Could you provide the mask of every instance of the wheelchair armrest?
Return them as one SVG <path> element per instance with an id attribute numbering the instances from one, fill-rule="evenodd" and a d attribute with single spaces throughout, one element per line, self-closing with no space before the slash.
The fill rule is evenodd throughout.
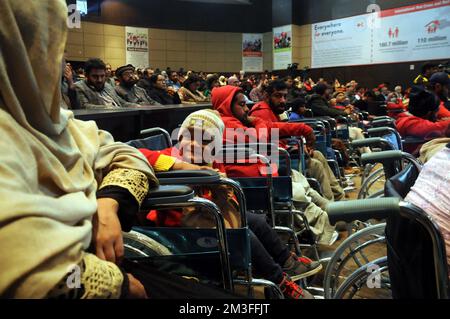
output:
<path id="1" fill-rule="evenodd" d="M 210 170 L 190 170 L 186 171 L 172 171 L 155 174 L 161 185 L 199 184 L 208 184 L 215 183 L 220 181 L 220 176 L 217 172 Z"/>
<path id="2" fill-rule="evenodd" d="M 349 123 L 349 119 L 348 118 L 341 115 L 337 116 L 335 118 L 337 122 L 338 123 L 343 124 L 343 123 L 347 124 Z"/>
<path id="3" fill-rule="evenodd" d="M 373 137 L 373 138 L 362 139 L 351 142 L 351 146 L 354 148 L 367 147 L 379 147 L 384 150 L 392 150 L 393 146 L 386 140 L 382 138 L 377 137 Z"/>
<path id="4" fill-rule="evenodd" d="M 400 161 L 402 159 L 403 155 L 402 151 L 398 151 L 395 150 L 391 151 L 387 151 L 363 154 L 361 157 L 361 162 L 363 165 L 370 164 L 382 163 L 383 165 L 384 166 L 391 163 Z"/>
<path id="5" fill-rule="evenodd" d="M 189 186 L 174 185 L 169 186 L 159 186 L 149 190 L 149 192 L 141 207 L 142 210 L 148 210 L 152 209 L 155 205 L 170 204 L 175 204 L 184 203 L 193 198 L 194 198 L 195 194 L 193 190 Z"/>
<path id="6" fill-rule="evenodd" d="M 393 213 L 400 212 L 400 208 L 399 206 L 400 200 L 396 198 L 380 198 L 378 199 L 369 199 L 349 201 L 339 202 L 332 202 L 327 207 L 327 211 L 329 218 L 329 220 L 332 225 L 339 221 L 352 222 L 357 220 L 362 221 L 366 221 L 370 219 L 375 219 L 379 220 L 387 218 Z"/>
<path id="7" fill-rule="evenodd" d="M 378 127 L 376 128 L 371 128 L 367 130 L 369 136 L 374 137 L 378 137 L 386 135 L 393 133 L 396 134 L 396 130 L 391 127 Z"/>
<path id="8" fill-rule="evenodd" d="M 411 136 L 407 136 L 402 140 L 403 144 L 423 144 L 428 142 L 429 140 L 421 138 Z"/>
<path id="9" fill-rule="evenodd" d="M 373 121 L 382 120 L 392 120 L 392 118 L 388 116 L 377 116 L 379 117 L 375 117 L 373 120 Z"/>
<path id="10" fill-rule="evenodd" d="M 371 122 L 371 126 L 374 127 L 384 127 L 386 126 L 395 127 L 395 121 L 392 119 L 382 119 L 378 120 L 375 120 Z"/>

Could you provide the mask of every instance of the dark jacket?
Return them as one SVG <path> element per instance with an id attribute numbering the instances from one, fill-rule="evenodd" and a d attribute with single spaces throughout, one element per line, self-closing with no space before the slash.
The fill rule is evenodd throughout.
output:
<path id="1" fill-rule="evenodd" d="M 330 107 L 327 100 L 323 97 L 322 96 L 317 94 L 313 94 L 309 99 L 307 102 L 308 106 L 312 111 L 314 114 L 314 116 L 331 116 L 329 117 L 347 116 L 347 114 L 343 111 L 336 109 Z"/>
<path id="2" fill-rule="evenodd" d="M 141 79 L 137 84 L 137 85 L 145 90 L 149 97 L 158 103 L 164 105 L 181 104 L 181 101 L 177 93 L 173 96 L 172 96 L 167 93 L 167 91 L 163 90 L 153 87 L 147 79 Z"/>
<path id="3" fill-rule="evenodd" d="M 146 92 L 146 90 L 136 85 L 130 88 L 131 87 L 126 87 L 121 85 L 117 85 L 115 88 L 117 94 L 122 98 L 128 102 L 135 103 L 136 103 L 140 105 L 161 105 L 158 103 L 150 98 Z"/>

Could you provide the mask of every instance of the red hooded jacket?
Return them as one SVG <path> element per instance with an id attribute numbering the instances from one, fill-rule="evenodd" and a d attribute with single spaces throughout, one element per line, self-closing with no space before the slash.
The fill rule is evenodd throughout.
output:
<path id="1" fill-rule="evenodd" d="M 425 139 L 445 136 L 446 131 L 450 125 L 450 120 L 438 122 L 433 122 L 417 117 L 405 112 L 398 115 L 396 122 L 397 131 L 399 132 L 402 137 L 412 136 Z"/>
<path id="2" fill-rule="evenodd" d="M 256 117 L 252 123 L 253 127 L 251 128 L 246 126 L 236 118 L 233 116 L 231 109 L 231 103 L 235 95 L 241 91 L 241 89 L 233 86 L 226 86 L 224 87 L 213 89 L 212 102 L 213 106 L 220 114 L 224 123 L 226 128 L 239 128 L 245 131 L 246 135 L 246 141 L 248 141 L 248 137 L 253 135 L 254 132 L 259 142 L 266 142 L 270 139 L 264 140 L 265 137 L 270 138 L 271 130 L 274 129 L 279 129 L 279 137 L 296 136 L 306 136 L 312 133 L 313 131 L 309 126 L 299 123 L 282 123 L 273 113 L 268 105 L 264 102 L 259 103 L 253 107 L 255 108 L 259 105 L 261 107 L 265 105 L 268 107 L 267 117 L 260 116 Z M 230 133 L 224 135 L 224 141 L 234 141 Z M 264 133 L 267 132 L 268 136 Z"/>
<path id="3" fill-rule="evenodd" d="M 256 117 L 264 120 L 274 126 L 280 129 L 280 137 L 301 136 L 307 136 L 313 132 L 312 128 L 305 124 L 301 123 L 289 123 L 281 122 L 278 116 L 274 113 L 269 105 L 264 101 L 263 101 L 256 104 L 249 113 L 250 116 Z"/>
<path id="4" fill-rule="evenodd" d="M 303 124 L 294 124 L 275 122 L 256 117 L 252 123 L 253 127 L 247 127 L 234 116 L 231 110 L 231 104 L 234 97 L 237 93 L 241 92 L 240 88 L 232 86 L 223 86 L 225 87 L 215 88 L 212 92 L 212 102 L 214 109 L 219 112 L 226 128 L 223 138 L 224 143 L 249 142 L 250 140 L 255 142 L 266 143 L 270 142 L 271 129 L 279 129 L 279 136 L 307 135 L 312 133 L 312 129 L 308 126 Z M 252 165 L 225 164 L 226 174 L 231 177 L 252 177 L 265 175 L 264 165 L 260 164 Z M 238 131 L 226 129 L 241 129 Z M 272 167 L 272 171 L 275 172 L 275 167 Z"/>
<path id="5" fill-rule="evenodd" d="M 438 120 L 446 118 L 450 118 L 450 111 L 445 107 L 444 102 L 441 102 L 440 107 L 439 105 L 439 110 L 437 114 L 437 118 Z"/>

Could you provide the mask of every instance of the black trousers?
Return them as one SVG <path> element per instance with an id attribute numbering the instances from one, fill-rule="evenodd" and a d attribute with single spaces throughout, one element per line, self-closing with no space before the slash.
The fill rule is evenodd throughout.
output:
<path id="1" fill-rule="evenodd" d="M 159 270 L 143 263 L 137 263 L 126 260 L 124 260 L 121 266 L 126 272 L 130 273 L 141 282 L 144 287 L 149 298 L 154 299 L 236 299 L 243 298 L 224 290 L 215 287 L 202 284 L 194 280 L 191 280 L 165 272 Z"/>
<path id="2" fill-rule="evenodd" d="M 283 276 L 283 271 L 281 267 L 290 256 L 290 252 L 286 245 L 283 244 L 276 233 L 267 222 L 265 215 L 247 213 L 247 219 L 250 230 L 250 238 L 252 258 L 252 263 L 255 271 L 255 275 L 271 281 L 277 284 L 281 283 Z"/>

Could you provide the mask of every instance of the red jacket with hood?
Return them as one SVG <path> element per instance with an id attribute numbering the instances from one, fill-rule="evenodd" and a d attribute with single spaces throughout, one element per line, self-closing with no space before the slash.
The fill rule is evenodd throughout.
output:
<path id="1" fill-rule="evenodd" d="M 266 129 L 268 132 L 270 138 L 271 129 L 279 129 L 279 137 L 296 136 L 306 136 L 312 133 L 313 131 L 309 126 L 299 123 L 285 123 L 279 122 L 279 120 L 273 113 L 269 106 L 264 102 L 262 102 L 257 104 L 254 108 L 260 105 L 267 105 L 270 117 L 266 118 L 258 115 L 259 116 L 252 122 L 253 128 L 256 128 L 257 138 L 264 137 L 264 132 L 260 132 L 259 129 Z M 219 112 L 226 128 L 240 128 L 247 132 L 249 128 L 242 123 L 232 114 L 231 105 L 233 98 L 237 93 L 241 92 L 241 88 L 230 86 L 226 86 L 219 88 L 214 88 L 212 96 L 212 102 L 214 109 Z M 227 139 L 226 133 L 223 140 L 231 140 L 231 138 Z M 252 130 L 249 132 L 253 132 L 256 130 Z"/>
<path id="2" fill-rule="evenodd" d="M 312 129 L 308 125 L 301 123 L 289 123 L 281 122 L 279 116 L 275 114 L 269 105 L 264 101 L 262 101 L 255 105 L 249 113 L 251 116 L 263 119 L 264 120 L 278 125 L 283 128 L 280 131 L 280 137 L 291 136 L 305 136 L 311 133 Z M 280 142 L 280 147 L 286 148 L 286 143 Z"/>
<path id="3" fill-rule="evenodd" d="M 450 120 L 438 122 L 433 122 L 417 117 L 405 112 L 398 115 L 398 117 L 395 123 L 398 131 L 402 137 L 411 136 L 425 139 L 445 136 L 446 131 L 450 125 Z"/>
<path id="4" fill-rule="evenodd" d="M 445 107 L 444 102 L 441 102 L 440 107 L 439 105 L 439 110 L 437 114 L 437 119 L 439 119 L 450 118 L 450 111 Z"/>
<path id="5" fill-rule="evenodd" d="M 241 92 L 240 88 L 232 86 L 223 86 L 225 87 L 215 88 L 212 93 L 212 102 L 214 109 L 219 112 L 225 125 L 226 129 L 241 129 L 241 132 L 231 131 L 225 130 L 223 138 L 224 143 L 234 143 L 242 141 L 249 142 L 250 138 L 254 141 L 258 141 L 262 143 L 266 143 L 270 142 L 271 129 L 279 129 L 279 133 L 280 137 L 284 136 L 301 135 L 305 136 L 313 132 L 309 126 L 302 124 L 292 124 L 268 121 L 261 118 L 256 117 L 252 123 L 253 127 L 247 127 L 234 116 L 231 110 L 231 104 L 234 97 L 237 93 Z M 251 165 L 247 164 L 242 165 L 234 164 L 225 164 L 226 174 L 231 177 L 249 177 L 262 176 L 266 175 L 266 171 L 264 165 L 260 164 Z M 275 172 L 275 167 L 272 167 L 272 171 Z"/>

